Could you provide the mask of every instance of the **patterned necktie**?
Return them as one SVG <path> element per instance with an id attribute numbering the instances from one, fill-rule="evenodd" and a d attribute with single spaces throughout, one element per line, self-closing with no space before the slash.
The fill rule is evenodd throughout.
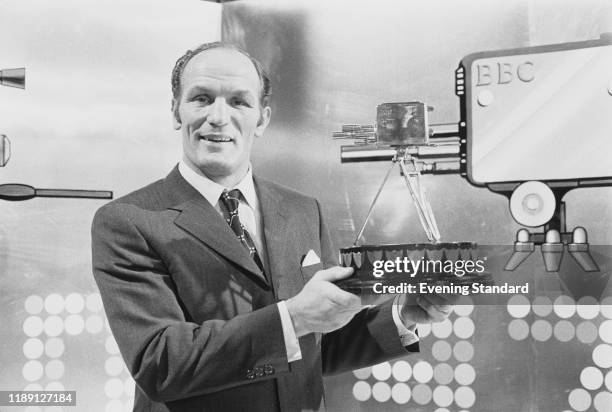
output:
<path id="1" fill-rule="evenodd" d="M 228 217 L 225 219 L 242 244 L 248 251 L 250 255 L 262 272 L 264 272 L 264 268 L 253 241 L 249 233 L 241 223 L 238 214 L 238 205 L 239 207 L 241 193 L 239 189 L 234 189 L 230 191 L 224 191 L 221 196 L 221 199 L 228 212 Z"/>

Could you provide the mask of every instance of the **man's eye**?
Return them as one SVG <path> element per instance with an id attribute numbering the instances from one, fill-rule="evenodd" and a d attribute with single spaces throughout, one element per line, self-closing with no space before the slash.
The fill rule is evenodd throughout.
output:
<path id="1" fill-rule="evenodd" d="M 207 104 L 211 102 L 211 100 L 209 96 L 207 95 L 198 95 L 193 98 L 193 102 L 194 101 Z"/>
<path id="2" fill-rule="evenodd" d="M 232 102 L 234 106 L 243 106 L 250 107 L 249 103 L 246 100 L 237 98 L 238 99 L 233 99 Z"/>

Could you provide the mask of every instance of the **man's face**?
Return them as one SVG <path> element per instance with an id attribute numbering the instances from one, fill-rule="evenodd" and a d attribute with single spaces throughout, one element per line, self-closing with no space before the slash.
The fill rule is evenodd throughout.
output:
<path id="1" fill-rule="evenodd" d="M 214 181 L 228 186 L 236 184 L 247 172 L 250 154 L 254 138 L 262 135 L 270 120 L 270 107 L 260 108 L 260 81 L 254 65 L 247 57 L 232 49 L 217 48 L 204 51 L 195 56 L 186 66 L 181 79 L 182 91 L 178 101 L 173 102 L 174 106 L 178 105 L 178 115 L 174 119 L 174 128 L 182 131 L 184 159 L 188 164 Z"/>

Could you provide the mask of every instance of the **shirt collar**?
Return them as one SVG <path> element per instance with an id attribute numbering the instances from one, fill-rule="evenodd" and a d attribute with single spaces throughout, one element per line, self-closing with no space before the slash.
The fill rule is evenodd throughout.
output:
<path id="1" fill-rule="evenodd" d="M 183 178 L 201 194 L 211 205 L 216 206 L 223 191 L 226 190 L 239 189 L 244 199 L 249 206 L 255 210 L 258 206 L 258 201 L 255 189 L 253 178 L 251 165 L 250 164 L 246 175 L 238 184 L 231 188 L 226 188 L 213 181 L 207 177 L 196 172 L 181 158 L 178 167 L 179 171 Z"/>

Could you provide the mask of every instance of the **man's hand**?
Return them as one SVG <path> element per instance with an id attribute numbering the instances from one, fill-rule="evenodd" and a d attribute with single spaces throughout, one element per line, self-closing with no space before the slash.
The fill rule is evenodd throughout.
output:
<path id="1" fill-rule="evenodd" d="M 296 335 L 300 337 L 313 332 L 319 332 L 324 333 L 333 331 L 346 325 L 353 317 L 357 313 L 363 309 L 360 298 L 348 292 L 344 291 L 332 283 L 350 276 L 353 272 L 353 268 L 333 267 L 318 272 L 310 279 L 299 293 L 286 301 L 286 306 L 292 319 Z"/>
<path id="2" fill-rule="evenodd" d="M 452 311 L 454 303 L 458 300 L 459 295 L 427 294 L 414 296 L 412 295 L 405 295 L 400 298 L 400 302 L 401 306 L 400 315 L 405 325 L 407 322 L 416 323 L 429 323 L 442 322 L 449 316 Z"/>

